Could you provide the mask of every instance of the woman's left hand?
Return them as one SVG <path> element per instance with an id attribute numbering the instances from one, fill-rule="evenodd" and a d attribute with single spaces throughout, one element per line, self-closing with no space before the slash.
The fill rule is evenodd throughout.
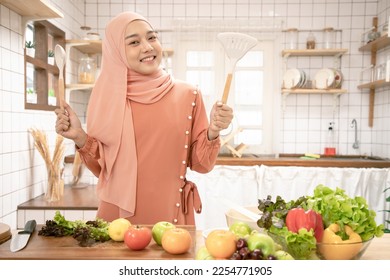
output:
<path id="1" fill-rule="evenodd" d="M 219 132 L 222 130 L 227 128 L 230 124 L 233 118 L 233 112 L 232 108 L 227 105 L 222 103 L 223 102 L 216 102 L 213 107 L 210 114 L 210 125 L 208 129 L 208 139 L 211 140 L 215 139 L 219 136 Z"/>

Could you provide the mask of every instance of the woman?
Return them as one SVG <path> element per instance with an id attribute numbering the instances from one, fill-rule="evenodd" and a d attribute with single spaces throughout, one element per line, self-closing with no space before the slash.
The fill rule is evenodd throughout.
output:
<path id="1" fill-rule="evenodd" d="M 155 31 L 145 18 L 135 13 L 124 12 L 111 20 L 107 26 L 103 46 L 101 72 L 91 95 L 87 112 L 87 133 L 81 128 L 81 124 L 73 110 L 66 103 L 63 111 L 57 108 L 56 132 L 74 141 L 84 163 L 98 178 L 97 192 L 100 201 L 97 216 L 108 221 L 123 217 L 136 224 L 153 224 L 159 221 L 167 221 L 177 224 L 195 224 L 194 212 L 200 213 L 202 206 L 195 184 L 186 180 L 185 176 L 187 167 L 202 174 L 211 171 L 215 163 L 220 147 L 219 131 L 228 127 L 233 117 L 232 108 L 217 101 L 211 111 L 209 124 L 200 92 L 192 86 L 184 82 L 175 80 L 161 68 L 162 48 Z"/>

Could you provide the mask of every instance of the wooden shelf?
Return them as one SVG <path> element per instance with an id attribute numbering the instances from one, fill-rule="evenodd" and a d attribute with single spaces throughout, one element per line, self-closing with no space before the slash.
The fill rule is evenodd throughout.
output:
<path id="1" fill-rule="evenodd" d="M 62 18 L 65 16 L 61 12 L 52 6 L 45 0 L 28 0 L 30 1 L 22 0 L 0 0 L 0 4 L 4 5 L 18 14 L 31 20 L 36 20 L 34 19 L 40 20 L 52 18 Z"/>
<path id="2" fill-rule="evenodd" d="M 282 89 L 282 102 L 283 110 L 285 110 L 286 106 L 286 99 L 288 95 L 293 93 L 296 94 L 328 94 L 333 95 L 333 111 L 337 110 L 336 109 L 338 98 L 341 94 L 347 93 L 347 89 L 310 89 L 299 88 L 295 89 Z"/>
<path id="3" fill-rule="evenodd" d="M 373 127 L 374 117 L 375 96 L 376 88 L 384 87 L 390 85 L 390 82 L 386 82 L 385 80 L 380 80 L 372 82 L 358 85 L 358 89 L 369 89 L 369 127 Z M 375 66 L 377 63 L 377 51 L 386 47 L 390 46 L 390 39 L 387 32 L 384 35 L 373 41 L 359 48 L 359 51 L 369 51 L 371 54 L 371 66 Z M 375 31 L 377 31 L 378 25 L 378 18 L 374 16 L 372 25 Z M 386 75 L 387 77 L 387 72 Z"/>
<path id="4" fill-rule="evenodd" d="M 94 54 L 101 53 L 102 51 L 102 41 L 100 40 L 66 40 L 66 45 L 69 49 L 72 47 L 76 48 L 78 50 L 83 53 L 88 54 Z"/>
<path id="5" fill-rule="evenodd" d="M 66 40 L 66 44 L 69 45 L 69 50 L 71 46 L 75 48 L 81 52 L 87 54 L 93 54 L 102 53 L 102 41 L 100 40 L 92 40 L 72 39 L 70 40 Z M 168 49 L 163 49 L 163 55 L 168 57 L 173 55 L 174 51 L 170 48 L 166 48 Z"/>
<path id="6" fill-rule="evenodd" d="M 171 56 L 174 54 L 174 50 L 170 48 L 165 48 L 167 49 L 163 49 L 163 55 L 166 56 L 170 57 Z"/>
<path id="7" fill-rule="evenodd" d="M 386 33 L 379 38 L 359 48 L 359 51 L 376 51 L 390 45 L 390 38 L 387 33 Z"/>
<path id="8" fill-rule="evenodd" d="M 35 68 L 40 69 L 44 69 L 49 71 L 54 75 L 59 75 L 59 71 L 58 67 L 47 63 L 47 62 L 40 59 L 39 58 L 31 57 L 27 55 L 26 56 L 26 62 L 31 63 Z"/>
<path id="9" fill-rule="evenodd" d="M 88 90 L 93 88 L 94 86 L 94 84 L 66 84 L 66 89 L 75 90 Z"/>
<path id="10" fill-rule="evenodd" d="M 295 89 L 282 89 L 282 93 L 284 94 L 291 93 L 297 93 L 312 94 L 310 93 L 317 94 L 342 94 L 347 92 L 347 90 L 345 89 L 308 89 L 299 88 Z"/>
<path id="11" fill-rule="evenodd" d="M 386 82 L 383 78 L 383 80 L 378 80 L 373 82 L 362 84 L 358 86 L 358 89 L 373 89 L 388 86 L 390 86 L 390 82 Z"/>
<path id="12" fill-rule="evenodd" d="M 284 58 L 285 70 L 287 67 L 287 61 L 289 57 L 303 57 L 320 56 L 324 56 L 333 57 L 334 61 L 334 68 L 340 68 L 340 59 L 342 55 L 348 52 L 348 49 L 294 49 L 290 50 L 286 49 L 282 51 L 283 60 Z M 345 89 L 328 89 L 306 88 L 296 88 L 290 89 L 282 88 L 282 101 L 283 111 L 286 107 L 286 100 L 287 96 L 293 93 L 296 94 L 329 94 L 333 95 L 333 111 L 337 110 L 336 109 L 338 98 L 340 95 L 345 93 L 348 91 Z"/>
<path id="13" fill-rule="evenodd" d="M 284 50 L 282 51 L 282 55 L 283 57 L 294 56 L 334 56 L 338 57 L 348 52 L 348 49 L 312 49 L 306 50 L 295 49 L 291 50 Z"/>

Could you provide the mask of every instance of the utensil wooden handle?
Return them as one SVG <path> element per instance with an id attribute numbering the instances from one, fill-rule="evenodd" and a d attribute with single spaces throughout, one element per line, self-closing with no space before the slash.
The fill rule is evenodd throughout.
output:
<path id="1" fill-rule="evenodd" d="M 229 91 L 230 93 L 230 88 L 232 80 L 233 74 L 231 73 L 230 72 L 227 76 L 225 84 L 225 86 L 222 98 L 222 103 L 226 104 L 228 99 Z"/>
<path id="2" fill-rule="evenodd" d="M 63 78 L 60 77 L 58 81 L 59 96 L 59 100 L 60 108 L 63 109 L 64 107 L 64 101 L 65 99 L 64 94 L 65 96 L 64 92 L 65 90 L 64 86 L 64 82 Z"/>

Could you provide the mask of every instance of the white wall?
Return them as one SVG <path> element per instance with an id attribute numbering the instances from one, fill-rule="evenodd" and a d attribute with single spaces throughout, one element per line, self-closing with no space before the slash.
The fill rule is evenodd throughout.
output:
<path id="1" fill-rule="evenodd" d="M 351 154 L 358 153 L 390 158 L 390 93 L 388 88 L 378 90 L 375 99 L 375 116 L 373 128 L 368 127 L 368 92 L 357 90 L 359 70 L 370 63 L 369 54 L 364 54 L 358 51 L 360 44 L 360 34 L 370 28 L 373 16 L 378 15 L 381 25 L 390 14 L 390 2 L 385 0 L 289 0 L 246 0 L 241 1 L 203 0 L 181 0 L 171 1 L 135 0 L 71 0 L 55 1 L 48 1 L 64 13 L 66 18 L 51 20 L 66 32 L 67 39 L 78 38 L 83 34 L 79 26 L 87 25 L 102 34 L 105 25 L 111 17 L 124 10 L 132 10 L 140 13 L 151 20 L 152 24 L 161 29 L 171 29 L 171 19 L 177 18 L 206 19 L 245 19 L 272 18 L 283 19 L 287 27 L 295 27 L 301 29 L 313 28 L 318 29 L 328 26 L 343 30 L 342 47 L 350 50 L 342 59 L 342 68 L 345 78 L 344 87 L 348 89 L 348 94 L 340 96 L 340 105 L 334 113 L 332 109 L 333 103 L 329 96 L 313 95 L 290 95 L 287 100 L 286 110 L 280 118 L 282 130 L 280 143 L 281 153 L 322 152 L 319 143 L 322 139 L 328 121 L 334 119 L 338 130 L 339 152 L 343 154 Z M 52 144 L 55 139 L 54 124 L 55 120 L 54 113 L 30 110 L 24 110 L 23 91 L 24 69 L 21 28 L 21 17 L 1 4 L 0 7 L 0 221 L 16 227 L 16 206 L 43 193 L 46 172 L 43 161 L 33 147 L 31 139 L 27 131 L 31 126 L 46 130 Z M 361 150 L 357 152 L 352 149 L 353 131 L 350 127 L 350 123 L 353 118 L 357 119 L 359 127 L 359 139 L 361 143 Z M 84 113 L 88 95 L 84 93 L 72 95 L 72 103 L 77 104 L 77 110 L 80 115 Z M 168 32 L 162 32 L 163 43 L 170 48 L 170 37 Z M 72 78 L 76 67 L 71 65 L 67 69 L 67 77 Z M 73 152 L 71 143 L 67 143 L 67 155 Z M 378 58 L 383 57 L 383 53 L 378 54 Z"/>

